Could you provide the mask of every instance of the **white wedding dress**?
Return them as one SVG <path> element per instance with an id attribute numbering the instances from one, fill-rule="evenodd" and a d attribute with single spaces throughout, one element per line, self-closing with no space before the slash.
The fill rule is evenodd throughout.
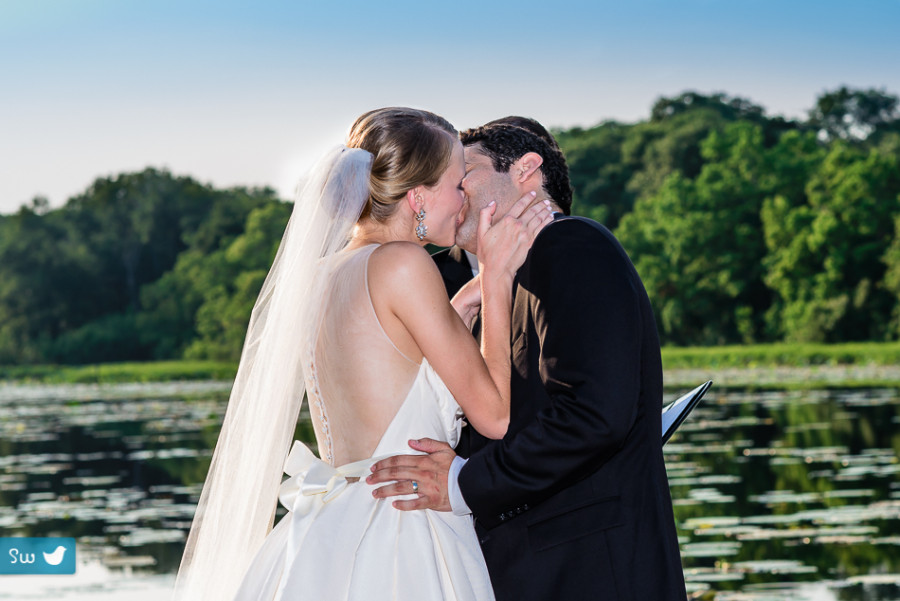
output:
<path id="1" fill-rule="evenodd" d="M 377 318 L 368 292 L 367 261 L 377 245 L 339 252 L 321 260 L 316 278 L 322 300 L 316 320 L 318 325 L 304 358 L 304 374 L 321 460 L 301 443 L 295 443 L 285 467 L 290 478 L 281 485 L 280 500 L 289 510 L 264 541 L 245 576 L 235 600 L 367 600 L 493 600 L 490 582 L 470 517 L 428 510 L 405 512 L 392 507 L 390 500 L 376 500 L 364 479 L 372 463 L 382 456 L 409 453 L 408 439 L 427 437 L 456 444 L 461 426 L 459 407 L 435 371 L 423 358 L 420 365 L 405 357 L 391 342 Z"/>

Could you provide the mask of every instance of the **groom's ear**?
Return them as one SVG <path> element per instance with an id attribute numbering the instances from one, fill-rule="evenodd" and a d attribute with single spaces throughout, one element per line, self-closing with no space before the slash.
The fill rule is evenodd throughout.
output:
<path id="1" fill-rule="evenodd" d="M 515 181 L 520 184 L 524 183 L 536 173 L 543 163 L 543 158 L 538 154 L 534 152 L 528 152 L 514 162 L 511 168 L 511 173 Z"/>

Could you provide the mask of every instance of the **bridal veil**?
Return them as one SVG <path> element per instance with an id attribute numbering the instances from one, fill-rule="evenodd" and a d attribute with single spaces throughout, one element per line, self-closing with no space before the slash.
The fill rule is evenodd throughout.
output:
<path id="1" fill-rule="evenodd" d="M 237 373 L 220 434 L 187 542 L 176 584 L 175 599 L 190 601 L 205 599 L 228 600 L 235 594 L 246 570 L 273 524 L 282 471 L 298 418 L 304 392 L 304 353 L 316 334 L 315 318 L 322 291 L 317 289 L 315 276 L 319 260 L 345 247 L 369 195 L 369 178 L 373 157 L 368 151 L 340 146 L 329 152 L 299 185 L 293 210 L 275 259 L 253 309 Z"/>

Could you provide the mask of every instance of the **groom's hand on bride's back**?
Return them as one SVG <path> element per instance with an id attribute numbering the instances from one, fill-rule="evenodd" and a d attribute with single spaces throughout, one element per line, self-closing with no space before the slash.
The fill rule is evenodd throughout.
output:
<path id="1" fill-rule="evenodd" d="M 367 479 L 368 484 L 389 483 L 374 490 L 373 495 L 377 498 L 388 498 L 403 495 L 417 494 L 419 498 L 406 500 L 396 500 L 392 504 L 396 509 L 405 510 L 428 509 L 443 511 L 451 511 L 448 493 L 448 476 L 450 467 L 456 454 L 448 444 L 427 438 L 419 440 L 411 440 L 409 444 L 414 450 L 426 452 L 428 455 L 396 455 L 380 461 L 372 466 L 372 473 Z"/>

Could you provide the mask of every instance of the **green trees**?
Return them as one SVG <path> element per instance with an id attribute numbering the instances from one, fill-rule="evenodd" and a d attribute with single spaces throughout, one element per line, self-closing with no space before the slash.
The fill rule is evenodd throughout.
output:
<path id="1" fill-rule="evenodd" d="M 764 213 L 769 249 L 767 282 L 777 293 L 779 302 L 771 320 L 780 325 L 785 339 L 801 341 L 881 340 L 889 336 L 891 314 L 898 300 L 885 286 L 885 256 L 895 237 L 894 221 L 900 210 L 897 196 L 900 189 L 900 162 L 897 155 L 887 156 L 876 150 L 860 150 L 839 142 L 834 145 L 811 175 L 806 188 L 806 202 L 792 204 L 784 197 L 773 198 L 767 205 Z"/>
<path id="2" fill-rule="evenodd" d="M 231 359 L 239 356 L 245 330 L 253 303 L 274 255 L 289 214 L 290 206 L 278 201 L 270 189 L 254 190 L 235 189 L 219 195 L 207 219 L 185 239 L 190 246 L 180 254 L 172 270 L 141 290 L 142 311 L 137 316 L 143 341 L 148 345 L 154 358 L 183 357 Z M 235 313 L 231 304 L 235 302 L 242 308 Z M 238 301 L 234 299 L 236 291 L 241 294 Z"/>
<path id="3" fill-rule="evenodd" d="M 560 133 L 560 144 L 572 163 L 576 212 L 597 218 L 612 228 L 634 260 L 654 304 L 663 341 L 674 344 L 710 344 L 781 340 L 804 341 L 838 341 L 883 339 L 900 334 L 900 246 L 897 242 L 900 186 L 900 116 L 897 98 L 882 91 L 841 89 L 822 95 L 805 123 L 767 117 L 761 108 L 742 99 L 689 93 L 656 102 L 650 121 L 632 125 L 604 124 L 592 129 Z"/>
<path id="4" fill-rule="evenodd" d="M 67 225 L 57 212 L 46 213 L 45 205 L 38 201 L 3 219 L 0 234 L 0 363 L 36 362 L 44 359 L 46 346 L 68 329 L 89 319 L 94 314 L 90 299 L 77 293 L 83 283 L 94 277 L 95 270 L 86 247 L 76 238 L 69 235 Z"/>
<path id="5" fill-rule="evenodd" d="M 590 215 L 614 231 L 631 256 L 648 289 L 664 343 L 686 345 L 781 341 L 843 341 L 897 339 L 900 327 L 900 100 L 884 91 L 841 88 L 821 95 L 805 122 L 767 116 L 762 108 L 742 98 L 689 92 L 657 101 L 648 120 L 633 124 L 606 122 L 597 126 L 555 132 L 570 165 L 575 214 Z M 250 311 L 275 253 L 291 209 L 269 189 L 216 189 L 162 170 L 148 169 L 99 179 L 63 207 L 51 211 L 46 200 L 38 198 L 12 215 L 0 215 L 0 363 L 83 362 L 177 358 L 237 359 Z"/>
<path id="6" fill-rule="evenodd" d="M 58 362 L 75 363 L 179 356 L 196 335 L 196 312 L 203 302 L 204 284 L 219 274 L 210 263 L 218 250 L 243 234 L 247 217 L 253 209 L 266 206 L 283 206 L 270 189 L 217 191 L 188 178 L 174 177 L 166 171 L 151 170 L 98 179 L 86 192 L 71 199 L 64 207 L 50 212 L 41 198 L 0 221 L 0 363 Z M 170 272 L 177 263 L 197 268 Z M 252 259 L 266 263 L 256 254 Z"/>
<path id="7" fill-rule="evenodd" d="M 886 268 L 884 279 L 884 289 L 888 292 L 892 294 L 895 299 L 900 299 L 900 215 L 894 218 L 894 237 L 883 258 Z M 892 338 L 900 337 L 900 301 L 892 307 L 891 321 L 889 325 L 889 333 Z M 900 196 L 897 201 L 900 202 Z"/>
<path id="8" fill-rule="evenodd" d="M 633 173 L 634 166 L 622 160 L 622 147 L 628 127 L 615 122 L 608 122 L 587 131 L 579 128 L 555 133 L 559 143 L 564 149 L 570 173 L 570 180 L 575 192 L 573 199 L 573 211 L 615 227 L 623 215 L 631 210 L 635 196 L 625 188 Z"/>
<path id="9" fill-rule="evenodd" d="M 625 217 L 616 232 L 625 248 L 630 252 L 657 311 L 661 333 L 668 341 L 678 344 L 717 344 L 733 341 L 760 340 L 763 326 L 761 317 L 769 302 L 769 295 L 762 281 L 762 261 L 765 249 L 760 223 L 760 210 L 764 193 L 766 170 L 761 128 L 745 122 L 737 122 L 710 134 L 702 144 L 701 154 L 705 162 L 696 178 L 690 179 L 676 171 L 668 176 L 658 192 L 638 201 L 633 212 Z"/>
<path id="10" fill-rule="evenodd" d="M 185 356 L 192 358 L 219 359 L 238 359 L 252 308 L 277 250 L 290 213 L 290 205 L 278 203 L 264 205 L 253 210 L 248 216 L 244 233 L 205 259 L 201 270 L 207 277 L 197 291 L 202 300 L 196 312 L 196 322 L 197 336 L 185 350 Z"/>
<path id="11" fill-rule="evenodd" d="M 809 112 L 809 125 L 815 129 L 823 139 L 830 140 L 836 139 L 861 141 L 873 138 L 875 142 L 885 133 L 891 131 L 900 131 L 900 113 L 897 96 L 876 89 L 862 90 L 851 90 L 845 86 L 834 91 L 825 93 L 817 99 L 816 106 Z"/>

